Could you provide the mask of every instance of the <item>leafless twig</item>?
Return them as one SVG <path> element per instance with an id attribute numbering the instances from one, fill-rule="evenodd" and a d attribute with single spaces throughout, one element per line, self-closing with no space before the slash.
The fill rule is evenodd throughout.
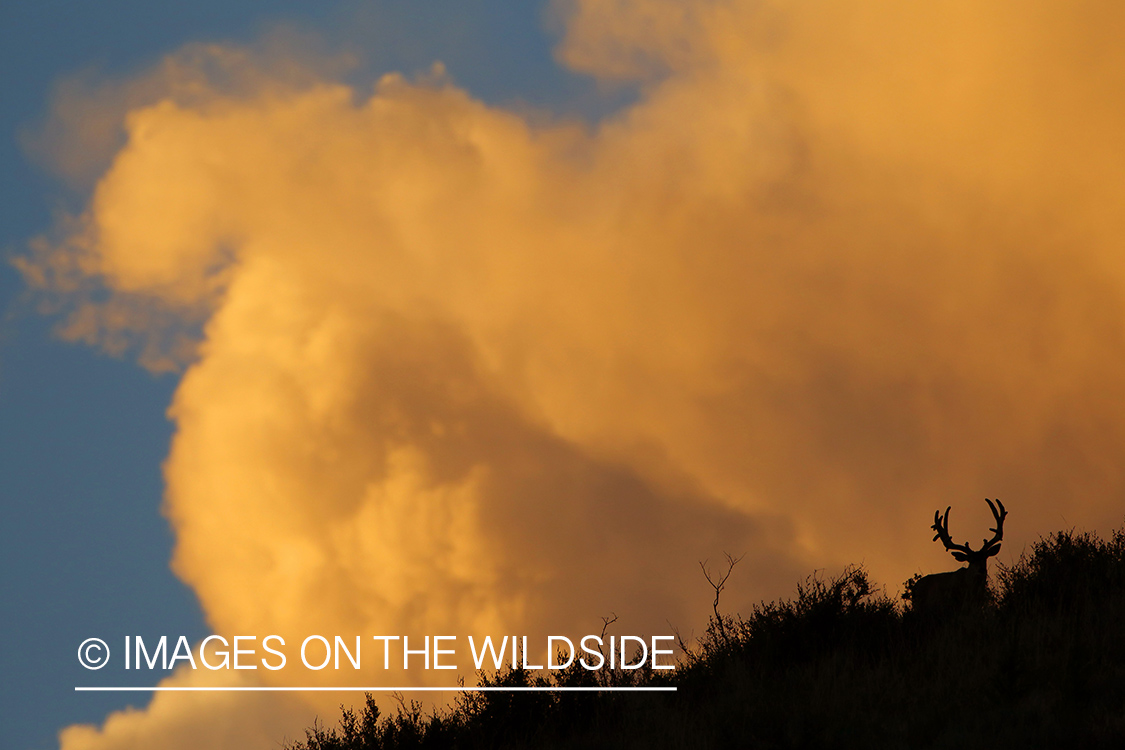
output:
<path id="1" fill-rule="evenodd" d="M 604 642 L 604 640 L 608 627 L 617 621 L 618 617 L 615 613 L 611 612 L 612 617 L 602 617 L 603 627 L 601 631 L 600 637 Z"/>
<path id="2" fill-rule="evenodd" d="M 736 564 L 742 560 L 745 555 L 736 558 L 728 553 L 724 553 L 727 563 L 727 569 L 717 580 L 713 579 L 706 566 L 708 561 L 701 561 L 700 565 L 705 578 L 715 591 L 713 606 L 714 615 L 720 636 L 725 642 L 727 638 L 724 621 L 718 609 L 721 593 Z"/>

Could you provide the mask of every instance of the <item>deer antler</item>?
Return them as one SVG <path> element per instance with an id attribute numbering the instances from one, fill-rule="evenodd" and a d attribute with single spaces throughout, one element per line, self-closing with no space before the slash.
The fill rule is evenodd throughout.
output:
<path id="1" fill-rule="evenodd" d="M 990 500 L 986 498 L 988 504 L 996 522 L 996 527 L 990 528 L 994 533 L 992 540 L 982 540 L 982 547 L 979 553 L 986 557 L 995 555 L 999 552 L 1000 544 L 1003 538 L 1003 525 L 1007 512 L 1001 501 L 997 499 L 995 504 Z M 996 510 L 999 505 L 999 512 Z"/>
<path id="2" fill-rule="evenodd" d="M 967 544 L 959 545 L 954 543 L 951 538 L 948 531 L 948 516 L 952 506 L 948 506 L 944 516 L 941 514 L 940 510 L 935 511 L 935 521 L 932 527 L 936 532 L 934 541 L 941 539 L 945 548 L 950 551 L 953 557 L 959 561 L 968 561 L 968 555 L 974 553 Z"/>
<path id="3" fill-rule="evenodd" d="M 992 500 L 986 499 L 996 522 L 996 527 L 989 529 L 995 533 L 991 540 L 982 540 L 982 546 L 979 551 L 975 551 L 967 544 L 955 544 L 950 537 L 948 530 L 948 517 L 951 507 L 950 505 L 943 516 L 940 511 L 935 511 L 935 521 L 932 527 L 936 532 L 934 540 L 940 539 L 956 560 L 964 562 L 974 559 L 980 560 L 998 554 L 1003 536 L 1003 523 L 1007 513 L 1001 501 L 997 498 L 995 506 Z"/>
<path id="4" fill-rule="evenodd" d="M 950 609 L 961 610 L 983 606 L 992 600 L 988 585 L 987 559 L 998 553 L 1003 535 L 1003 526 L 1007 511 L 999 500 L 986 499 L 995 520 L 992 539 L 984 539 L 982 545 L 976 552 L 967 544 L 957 544 L 952 541 L 948 528 L 950 507 L 943 514 L 936 510 L 933 528 L 936 533 L 934 541 L 939 539 L 957 561 L 968 562 L 968 566 L 955 571 L 924 576 L 911 581 L 910 596 L 913 610 L 933 616 Z"/>

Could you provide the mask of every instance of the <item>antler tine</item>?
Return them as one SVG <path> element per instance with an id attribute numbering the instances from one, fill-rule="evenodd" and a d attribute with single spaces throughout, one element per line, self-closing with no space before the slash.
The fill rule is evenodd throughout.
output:
<path id="1" fill-rule="evenodd" d="M 993 514 L 995 520 L 997 524 L 997 528 L 990 528 L 991 531 L 1002 534 L 1002 527 L 1004 519 L 1006 518 L 1007 512 L 1002 503 L 999 499 L 996 499 L 996 504 L 994 505 L 992 500 L 985 498 Z M 999 514 L 997 511 L 997 506 L 999 506 Z"/>
<path id="2" fill-rule="evenodd" d="M 995 505 L 991 499 L 985 498 L 992 512 L 997 525 L 989 529 L 995 533 L 991 540 L 986 539 L 981 541 L 983 544 L 980 553 L 986 556 L 991 556 L 998 553 L 1003 536 L 1003 525 L 1007 512 L 1001 501 L 997 499 Z M 999 511 L 996 509 L 999 505 Z"/>
<path id="3" fill-rule="evenodd" d="M 959 545 L 954 543 L 951 538 L 948 531 L 948 516 L 952 506 L 948 506 L 944 516 L 939 511 L 935 512 L 935 522 L 932 528 L 937 532 L 934 538 L 935 541 L 940 538 L 945 548 L 953 553 L 955 559 L 963 559 L 962 556 L 973 553 L 971 549 L 967 544 Z"/>
<path id="4" fill-rule="evenodd" d="M 944 517 L 944 519 L 940 510 L 935 510 L 935 521 L 931 528 L 937 532 L 932 540 L 935 541 L 942 537 L 943 533 L 947 536 L 947 521 L 951 506 L 948 506 Z"/>

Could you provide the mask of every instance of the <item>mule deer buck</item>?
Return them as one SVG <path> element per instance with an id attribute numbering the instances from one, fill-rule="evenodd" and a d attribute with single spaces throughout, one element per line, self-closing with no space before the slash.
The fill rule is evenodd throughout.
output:
<path id="1" fill-rule="evenodd" d="M 935 521 L 932 528 L 936 533 L 934 541 L 939 539 L 956 560 L 969 563 L 966 567 L 954 571 L 929 575 L 914 580 L 908 588 L 913 610 L 920 613 L 937 614 L 946 611 L 956 611 L 985 604 L 988 600 L 987 560 L 999 552 L 1003 535 L 1003 525 L 1007 512 L 1000 500 L 993 501 L 986 499 L 997 525 L 989 530 L 995 533 L 992 538 L 983 540 L 982 548 L 974 551 L 968 544 L 955 544 L 949 535 L 948 526 L 949 506 L 943 516 L 940 511 L 935 511 Z"/>

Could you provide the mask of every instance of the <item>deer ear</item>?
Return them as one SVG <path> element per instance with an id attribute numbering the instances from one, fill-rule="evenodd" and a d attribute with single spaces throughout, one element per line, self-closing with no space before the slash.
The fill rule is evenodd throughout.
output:
<path id="1" fill-rule="evenodd" d="M 996 544 L 993 548 L 989 549 L 985 558 L 997 555 L 999 551 L 1001 546 L 1000 544 Z"/>
<path id="2" fill-rule="evenodd" d="M 961 552 L 951 552 L 951 553 L 955 560 L 962 561 L 968 561 L 967 555 Z"/>

